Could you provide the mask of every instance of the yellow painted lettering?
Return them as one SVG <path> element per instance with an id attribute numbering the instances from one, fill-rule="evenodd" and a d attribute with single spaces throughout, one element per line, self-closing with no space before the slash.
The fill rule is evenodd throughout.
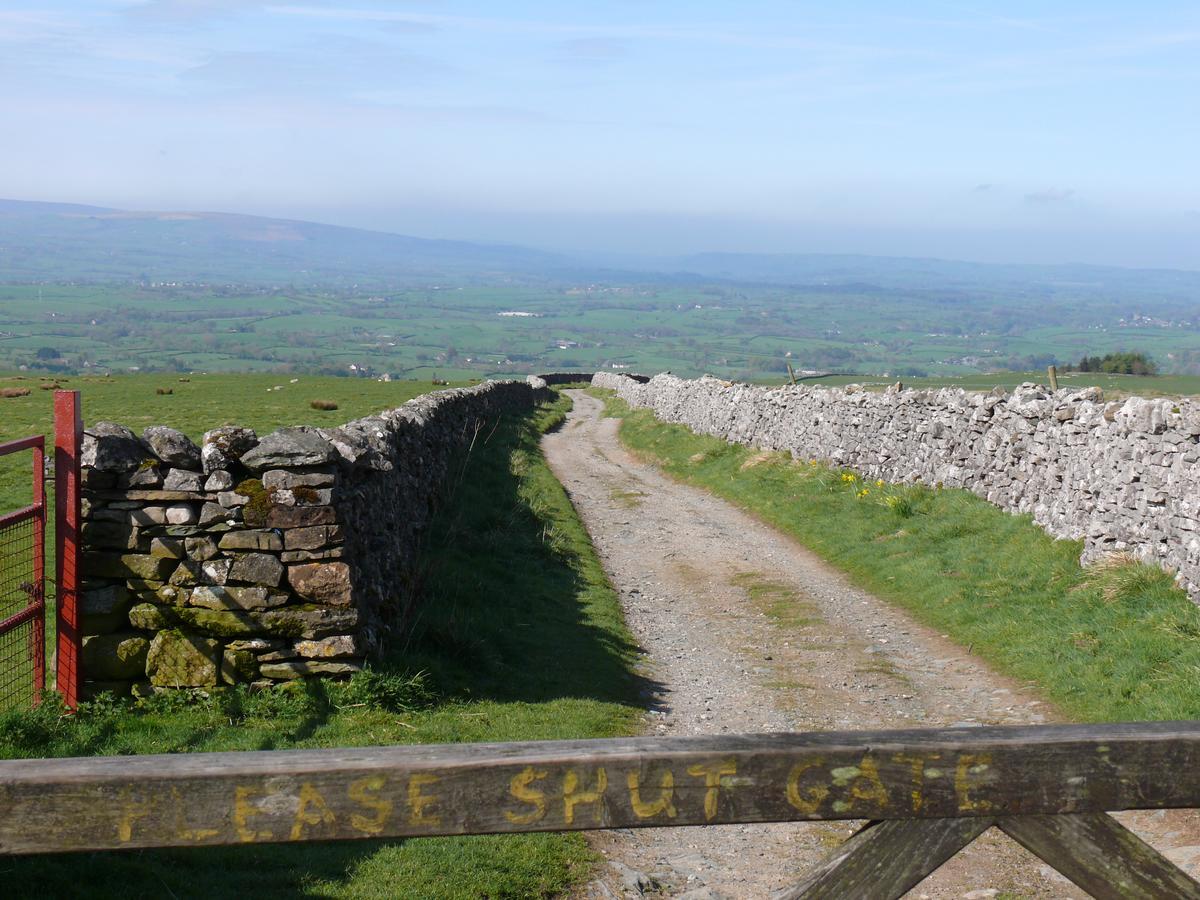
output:
<path id="1" fill-rule="evenodd" d="M 970 796 L 970 788 L 978 786 L 978 782 L 972 785 L 973 780 L 987 771 L 991 764 L 992 758 L 990 754 L 975 755 L 971 754 L 963 754 L 958 759 L 955 777 L 955 787 L 958 810 L 962 812 L 976 811 L 981 812 L 990 811 L 993 806 L 989 801 L 976 799 Z"/>
<path id="2" fill-rule="evenodd" d="M 601 801 L 607 785 L 607 777 L 606 770 L 602 767 L 596 767 L 596 789 L 591 791 L 585 790 L 579 790 L 580 782 L 578 774 L 572 769 L 568 769 L 564 776 L 563 790 L 564 818 L 566 823 L 571 825 L 574 821 L 575 809 L 576 805 L 595 804 Z M 596 814 L 597 822 L 601 822 L 601 810 L 598 809 Z"/>
<path id="3" fill-rule="evenodd" d="M 706 787 L 704 805 L 705 818 L 708 822 L 715 818 L 718 808 L 718 796 L 722 777 L 728 777 L 736 774 L 736 762 L 732 760 L 724 760 L 690 766 L 687 771 L 690 776 L 704 779 Z"/>
<path id="4" fill-rule="evenodd" d="M 786 794 L 789 804 L 805 815 L 814 815 L 829 793 L 829 788 L 823 779 L 802 790 L 800 782 L 805 772 L 814 769 L 821 769 L 825 764 L 824 758 L 817 758 L 797 763 L 790 771 L 786 786 Z"/>
<path id="5" fill-rule="evenodd" d="M 238 786 L 235 791 L 235 795 L 233 819 L 239 840 L 245 842 L 266 841 L 272 839 L 272 832 L 268 830 L 257 831 L 249 826 L 249 819 L 263 814 L 262 810 L 251 802 L 251 797 L 263 793 L 260 789 Z"/>
<path id="6" fill-rule="evenodd" d="M 348 795 L 351 800 L 374 812 L 371 817 L 356 813 L 351 815 L 350 824 L 355 830 L 376 836 L 382 832 L 392 813 L 393 805 L 392 800 L 377 795 L 386 783 L 386 777 L 382 775 L 372 775 L 353 781 L 348 788 Z"/>
<path id="7" fill-rule="evenodd" d="M 304 836 L 306 826 L 333 825 L 336 817 L 320 793 L 310 783 L 302 783 L 299 794 L 297 810 L 290 834 L 290 840 L 301 840 Z"/>
<path id="8" fill-rule="evenodd" d="M 132 839 L 133 827 L 135 822 L 150 815 L 153 809 L 148 800 L 136 798 L 130 788 L 126 788 L 121 793 L 122 814 L 117 826 L 118 838 L 121 842 L 128 842 Z"/>
<path id="9" fill-rule="evenodd" d="M 639 773 L 630 771 L 627 775 L 627 784 L 629 789 L 632 808 L 637 816 L 644 819 L 653 817 L 665 813 L 668 818 L 673 818 L 678 814 L 673 804 L 674 783 L 673 774 L 670 770 L 666 770 L 663 774 L 660 781 L 660 794 L 658 799 L 651 802 L 644 801 L 641 796 Z"/>
<path id="10" fill-rule="evenodd" d="M 858 800 L 876 803 L 879 810 L 886 809 L 889 804 L 889 798 L 885 787 L 879 775 L 877 762 L 868 755 L 863 757 L 858 767 L 860 772 L 859 776 L 852 781 L 849 792 L 852 797 Z"/>
<path id="11" fill-rule="evenodd" d="M 896 763 L 909 764 L 912 777 L 910 794 L 912 812 L 916 813 L 920 812 L 924 805 L 923 786 L 927 759 L 931 760 L 940 758 L 940 754 L 932 753 L 927 757 L 904 754 L 897 754 L 893 758 Z"/>
<path id="12" fill-rule="evenodd" d="M 521 814 L 505 811 L 506 818 L 512 823 L 518 825 L 527 825 L 538 821 L 545 817 L 547 807 L 544 793 L 540 790 L 531 787 L 533 782 L 546 778 L 548 774 L 546 770 L 536 770 L 532 767 L 527 767 L 510 780 L 510 794 L 514 798 L 533 807 L 531 811 Z"/>
<path id="13" fill-rule="evenodd" d="M 435 827 L 441 824 L 440 816 L 427 813 L 426 810 L 437 802 L 437 797 L 422 793 L 422 788 L 433 784 L 440 780 L 439 776 L 427 773 L 417 773 L 409 777 L 407 793 L 410 825 Z"/>

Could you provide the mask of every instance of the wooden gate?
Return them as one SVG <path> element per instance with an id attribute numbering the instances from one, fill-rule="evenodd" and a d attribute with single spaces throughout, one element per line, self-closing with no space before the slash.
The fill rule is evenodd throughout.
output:
<path id="1" fill-rule="evenodd" d="M 0 712 L 36 706 L 45 687 L 45 546 L 46 510 L 44 437 L 39 435 L 0 444 L 0 458 L 28 453 L 30 469 L 28 503 L 0 514 Z"/>
<path id="2" fill-rule="evenodd" d="M 1200 722 L 748 735 L 735 737 L 651 738 L 161 755 L 157 756 L 0 761 L 0 854 L 546 831 L 855 819 L 869 822 L 786 895 L 793 898 L 899 898 L 989 827 L 996 826 L 1097 898 L 1200 898 L 1200 885 L 1106 813 L 1117 810 L 1200 807 Z"/>

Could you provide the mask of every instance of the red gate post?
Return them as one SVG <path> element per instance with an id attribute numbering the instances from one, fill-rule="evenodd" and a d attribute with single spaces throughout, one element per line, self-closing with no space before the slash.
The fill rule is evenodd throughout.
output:
<path id="1" fill-rule="evenodd" d="M 31 655 L 33 662 L 33 702 L 35 706 L 40 705 L 45 687 L 45 600 L 46 596 L 45 573 L 45 535 L 46 523 L 45 456 L 44 443 L 32 447 L 33 467 L 32 479 L 34 503 L 40 508 L 40 514 L 33 520 L 34 530 L 33 555 L 35 578 L 34 588 L 36 601 L 41 607 L 42 612 L 31 621 Z"/>
<path id="2" fill-rule="evenodd" d="M 82 689 L 80 610 L 79 602 L 81 497 L 80 492 L 80 457 L 83 429 L 79 391 L 55 391 L 55 490 L 56 512 L 55 532 L 56 566 L 57 687 L 67 706 L 73 709 L 78 704 Z"/>

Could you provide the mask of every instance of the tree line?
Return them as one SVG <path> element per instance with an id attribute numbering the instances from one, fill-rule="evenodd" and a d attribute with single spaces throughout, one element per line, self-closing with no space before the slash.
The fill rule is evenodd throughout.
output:
<path id="1" fill-rule="evenodd" d="M 1099 356 L 1084 356 L 1074 368 L 1076 371 L 1112 374 L 1145 375 L 1153 375 L 1157 373 L 1157 366 L 1145 353 L 1122 351 Z"/>

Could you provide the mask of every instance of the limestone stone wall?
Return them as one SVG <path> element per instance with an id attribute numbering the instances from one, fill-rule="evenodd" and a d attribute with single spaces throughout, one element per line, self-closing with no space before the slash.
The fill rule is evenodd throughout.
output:
<path id="1" fill-rule="evenodd" d="M 393 409 L 334 428 L 288 427 L 260 437 L 249 429 L 228 425 L 206 432 L 199 447 L 175 429 L 154 425 L 138 435 L 126 427 L 102 421 L 86 428 L 83 449 L 83 663 L 89 691 L 136 692 L 353 673 L 410 617 L 415 558 L 453 459 L 504 415 L 527 409 L 548 395 L 545 382 L 533 376 L 525 382 L 497 382 L 427 394 Z"/>
<path id="2" fill-rule="evenodd" d="M 1200 594 L 1200 404 L 1191 399 L 1141 399 L 1106 402 L 1098 389 L 1061 389 L 1055 393 L 1035 384 L 984 394 L 954 389 L 869 392 L 855 386 L 833 389 L 802 385 L 771 388 L 724 382 L 709 376 L 693 381 L 661 374 L 644 383 L 602 371 L 593 377 L 593 384 L 614 390 L 632 406 L 649 408 L 662 420 L 686 425 L 702 434 L 846 466 L 872 478 L 966 488 L 1005 510 L 1029 514 L 1053 536 L 1084 541 L 1083 562 L 1120 549 L 1174 571 L 1195 600 Z"/>

